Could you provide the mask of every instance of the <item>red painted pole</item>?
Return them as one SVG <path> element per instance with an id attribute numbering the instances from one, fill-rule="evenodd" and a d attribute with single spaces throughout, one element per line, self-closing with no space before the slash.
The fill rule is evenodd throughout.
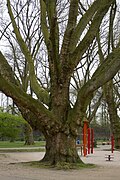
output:
<path id="1" fill-rule="evenodd" d="M 88 122 L 86 121 L 84 121 L 83 132 L 83 153 L 85 157 L 87 155 L 87 151 L 86 146 L 87 148 L 87 130 Z"/>
<path id="2" fill-rule="evenodd" d="M 111 151 L 113 154 L 114 148 L 114 136 L 112 134 L 111 139 Z"/>
<path id="3" fill-rule="evenodd" d="M 90 154 L 90 128 L 88 128 L 88 154 Z"/>
<path id="4" fill-rule="evenodd" d="M 92 127 L 91 129 L 91 153 L 93 154 L 94 141 L 94 132 Z"/>
<path id="5" fill-rule="evenodd" d="M 83 140 L 83 155 L 84 153 L 84 125 L 83 128 L 83 138 L 82 136 Z"/>

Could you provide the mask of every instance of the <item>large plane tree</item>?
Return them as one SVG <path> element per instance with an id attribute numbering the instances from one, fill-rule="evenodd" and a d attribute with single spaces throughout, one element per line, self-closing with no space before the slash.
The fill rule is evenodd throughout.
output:
<path id="1" fill-rule="evenodd" d="M 6 0 L 7 4 L 6 8 L 10 18 L 10 21 L 4 30 L 3 35 L 4 35 L 8 27 L 12 28 L 13 37 L 17 42 L 22 55 L 21 56 L 24 61 L 23 64 L 27 66 L 26 75 L 28 84 L 32 90 L 34 96 L 29 95 L 29 87 L 26 91 L 22 85 L 22 81 L 18 75 L 11 66 L 12 60 L 10 56 L 4 56 L 4 52 L 0 52 L 0 89 L 3 93 L 12 98 L 16 105 L 17 105 L 23 116 L 29 122 L 33 128 L 37 128 L 44 134 L 46 141 L 46 152 L 43 161 L 53 164 L 57 164 L 59 162 L 66 162 L 71 163 L 82 162 L 78 156 L 75 143 L 78 132 L 84 118 L 86 118 L 86 111 L 89 104 L 94 96 L 97 89 L 113 78 L 120 68 L 120 46 L 119 39 L 116 43 L 116 46 L 110 54 L 106 56 L 104 61 L 96 67 L 94 69 L 94 73 L 91 73 L 91 76 L 78 91 L 75 103 L 71 107 L 70 100 L 70 88 L 71 78 L 75 70 L 83 59 L 85 61 L 85 55 L 88 49 L 95 40 L 103 19 L 109 17 L 109 9 L 117 2 L 114 0 L 100 0 L 90 1 L 88 5 L 84 2 L 77 0 L 64 1 L 54 0 L 27 1 L 22 7 L 20 0 L 14 6 L 13 1 Z M 30 47 L 23 33 L 24 25 L 22 30 L 21 28 L 23 21 L 19 22 L 21 19 L 21 14 L 26 12 L 27 22 L 31 22 L 32 14 L 29 18 L 29 12 L 32 8 L 26 8 L 26 5 L 30 5 L 32 2 L 38 11 L 36 15 L 38 17 L 39 26 L 35 25 L 37 32 L 41 33 L 43 38 L 39 37 L 33 42 L 32 42 Z M 36 72 L 36 57 L 40 59 L 41 63 L 47 61 L 46 65 L 49 69 L 49 89 L 45 86 L 41 86 L 40 73 Z M 41 56 L 39 50 L 41 46 L 47 51 L 47 56 Z M 93 64 L 99 56 L 97 56 L 91 60 Z M 41 44 L 39 38 L 44 41 Z M 34 32 L 30 37 L 34 37 Z M 81 66 L 86 66 L 84 62 Z M 19 62 L 17 65 L 22 66 Z M 15 8 L 19 5 L 20 4 L 19 8 Z M 34 49 L 32 46 L 34 43 Z M 45 60 L 44 57 L 48 57 Z"/>

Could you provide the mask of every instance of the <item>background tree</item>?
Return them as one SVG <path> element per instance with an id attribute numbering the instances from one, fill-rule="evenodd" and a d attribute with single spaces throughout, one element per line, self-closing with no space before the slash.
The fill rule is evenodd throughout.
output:
<path id="1" fill-rule="evenodd" d="M 102 34 L 101 31 L 97 38 L 98 39 L 99 53 L 100 58 L 100 62 L 104 61 L 106 54 L 110 54 L 110 52 L 114 50 L 116 45 L 116 43 L 120 36 L 119 32 L 116 25 L 117 24 L 119 23 L 118 20 L 120 16 L 120 13 L 116 11 L 118 10 L 115 8 L 117 8 L 116 3 L 111 6 L 111 7 L 109 19 L 109 28 L 107 33 L 105 31 L 104 35 L 105 36 L 107 36 L 108 41 L 107 39 L 106 44 L 100 37 L 103 36 L 103 32 Z M 109 117 L 111 125 L 111 131 L 114 135 L 115 139 L 115 144 L 116 148 L 120 148 L 120 118 L 117 110 L 118 108 L 117 104 L 117 100 L 118 98 L 119 100 L 119 92 L 117 88 L 117 98 L 116 100 L 116 94 L 114 90 L 114 79 L 108 82 L 103 86 L 104 96 L 105 99 L 108 106 Z M 104 44 L 102 48 L 101 45 L 100 41 L 103 41 Z M 108 23 L 107 23 L 105 27 L 108 26 Z M 118 79 L 119 82 L 119 78 L 117 78 L 118 76 L 115 77 Z M 117 19 L 116 16 L 116 12 L 117 14 Z M 115 26 L 114 24 L 115 21 Z M 108 47 L 105 47 L 106 46 Z M 105 34 L 106 33 L 106 35 Z"/>
<path id="2" fill-rule="evenodd" d="M 81 162 L 77 153 L 75 143 L 79 128 L 84 118 L 86 118 L 86 112 L 87 108 L 94 96 L 97 89 L 114 77 L 120 67 L 120 63 L 119 59 L 120 55 L 119 41 L 111 53 L 106 56 L 104 61 L 91 72 L 91 78 L 87 78 L 85 83 L 79 89 L 75 103 L 71 107 L 70 100 L 70 86 L 71 78 L 74 74 L 74 70 L 78 67 L 80 62 L 86 62 L 84 56 L 86 52 L 94 42 L 103 19 L 108 12 L 109 15 L 109 10 L 116 1 L 114 0 L 101 0 L 91 1 L 90 4 L 81 4 L 78 0 L 64 1 L 63 3 L 60 1 L 46 1 L 40 0 L 39 3 L 30 1 L 24 2 L 18 1 L 16 5 L 20 5 L 17 12 L 13 1 L 7 0 L 7 8 L 10 19 L 11 28 L 13 28 L 14 36 L 18 43 L 24 58 L 24 62 L 28 65 L 27 75 L 29 78 L 30 85 L 33 93 L 35 94 L 34 98 L 27 94 L 30 92 L 24 90 L 21 86 L 21 82 L 11 68 L 10 63 L 8 63 L 8 57 L 6 57 L 0 52 L 0 90 L 6 94 L 6 95 L 11 97 L 19 108 L 24 118 L 28 120 L 32 127 L 36 127 L 40 129 L 44 135 L 46 140 L 46 153 L 42 161 L 47 161 L 53 164 L 57 164 L 59 162 L 67 162 L 72 163 Z M 41 29 L 44 41 L 41 45 L 44 49 L 44 52 L 47 52 L 47 56 L 46 63 L 49 68 L 49 90 L 45 86 L 41 86 L 40 80 L 40 74 L 35 72 L 35 62 L 36 56 L 34 57 L 31 52 L 27 43 L 17 20 L 21 17 L 29 2 L 32 3 L 39 9 L 40 25 L 38 29 L 39 31 Z M 96 59 L 92 58 L 92 63 L 95 64 Z M 46 61 L 39 58 L 44 62 Z M 82 66 L 86 67 L 86 64 Z M 41 56 L 42 58 L 46 56 Z"/>

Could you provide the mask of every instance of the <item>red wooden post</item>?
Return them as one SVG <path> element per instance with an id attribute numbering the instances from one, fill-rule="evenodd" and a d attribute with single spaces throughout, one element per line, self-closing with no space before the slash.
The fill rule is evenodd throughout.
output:
<path id="1" fill-rule="evenodd" d="M 84 121 L 83 132 L 83 153 L 85 157 L 87 154 L 87 148 L 86 150 L 87 144 L 87 133 L 88 121 L 86 120 Z"/>
<path id="2" fill-rule="evenodd" d="M 88 154 L 90 154 L 90 128 L 88 128 Z"/>
<path id="3" fill-rule="evenodd" d="M 94 141 L 94 132 L 92 127 L 91 129 L 91 153 L 93 154 Z"/>
<path id="4" fill-rule="evenodd" d="M 113 154 L 114 148 L 114 136 L 112 134 L 111 139 L 111 151 Z"/>

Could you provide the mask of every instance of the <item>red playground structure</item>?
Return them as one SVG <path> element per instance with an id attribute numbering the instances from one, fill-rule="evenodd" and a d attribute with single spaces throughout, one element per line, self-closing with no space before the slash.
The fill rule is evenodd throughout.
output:
<path id="1" fill-rule="evenodd" d="M 94 136 L 94 132 L 93 128 L 89 128 L 88 123 L 89 123 L 88 120 L 85 119 L 84 121 L 83 128 L 83 132 L 82 134 L 83 138 L 82 136 L 83 140 L 83 144 L 78 143 L 77 146 L 77 147 L 81 147 L 81 155 L 83 154 L 85 157 L 86 155 L 91 153 L 92 155 L 94 152 L 94 142 L 95 144 Z M 110 142 L 111 146 L 111 151 L 113 154 L 114 148 L 114 137 L 115 136 L 111 135 L 111 144 Z"/>
<path id="2" fill-rule="evenodd" d="M 92 153 L 93 154 L 94 140 L 94 132 L 93 128 L 88 128 L 88 121 L 86 120 L 84 120 L 83 131 L 83 153 L 85 157 L 87 154 L 88 152 L 88 154 Z"/>

